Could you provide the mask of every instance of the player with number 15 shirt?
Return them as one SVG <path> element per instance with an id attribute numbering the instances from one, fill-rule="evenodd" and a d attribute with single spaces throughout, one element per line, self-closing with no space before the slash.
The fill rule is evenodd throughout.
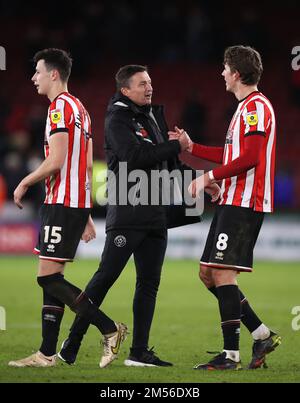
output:
<path id="1" fill-rule="evenodd" d="M 91 124 L 89 114 L 79 100 L 68 92 L 63 92 L 52 101 L 49 107 L 46 125 L 44 146 L 45 158 L 49 157 L 49 140 L 53 134 L 62 133 L 68 137 L 67 152 L 63 165 L 58 171 L 45 179 L 46 197 L 40 213 L 42 223 L 38 244 L 35 249 L 40 258 L 61 261 L 68 261 L 73 260 L 80 239 L 85 227 L 92 205 L 90 187 L 90 179 L 88 175 L 88 164 L 92 164 L 88 160 L 88 149 L 91 145 Z"/>

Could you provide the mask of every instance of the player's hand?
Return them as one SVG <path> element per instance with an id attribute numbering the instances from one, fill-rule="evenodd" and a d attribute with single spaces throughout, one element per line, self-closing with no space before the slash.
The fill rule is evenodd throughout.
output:
<path id="1" fill-rule="evenodd" d="M 199 197 L 199 193 L 204 189 L 209 186 L 212 185 L 212 182 L 210 178 L 209 177 L 208 172 L 203 175 L 193 180 L 189 186 L 188 189 L 189 194 L 194 198 Z"/>
<path id="2" fill-rule="evenodd" d="M 21 181 L 17 187 L 14 192 L 14 203 L 21 209 L 23 209 L 23 206 L 21 202 L 28 189 L 28 186 L 26 185 Z"/>
<path id="3" fill-rule="evenodd" d="M 219 199 L 221 190 L 218 184 L 216 183 L 212 183 L 212 184 L 205 187 L 205 192 L 211 196 L 211 202 L 215 202 Z"/>
<path id="4" fill-rule="evenodd" d="M 178 140 L 180 143 L 182 151 L 186 151 L 191 152 L 193 147 L 193 143 L 186 131 L 183 129 L 179 129 L 176 125 L 175 127 L 175 131 L 170 131 L 168 132 L 169 138 L 169 140 Z"/>
<path id="5" fill-rule="evenodd" d="M 90 215 L 89 218 L 81 238 L 85 243 L 87 243 L 92 240 L 96 238 L 96 229 L 93 221 Z"/>
<path id="6" fill-rule="evenodd" d="M 176 125 L 175 127 L 175 131 L 168 131 L 169 139 L 170 140 L 178 140 L 179 138 L 182 134 L 184 130 L 183 129 L 179 129 Z"/>

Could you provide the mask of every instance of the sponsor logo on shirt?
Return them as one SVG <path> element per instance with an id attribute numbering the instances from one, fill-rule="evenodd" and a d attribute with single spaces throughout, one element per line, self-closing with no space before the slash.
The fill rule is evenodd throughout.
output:
<path id="1" fill-rule="evenodd" d="M 258 121 L 257 113 L 256 112 L 252 112 L 247 114 L 246 119 L 247 123 L 251 126 L 257 125 Z"/>
<path id="2" fill-rule="evenodd" d="M 51 121 L 53 124 L 57 124 L 60 123 L 61 119 L 62 119 L 62 115 L 60 110 L 58 109 L 51 111 Z"/>

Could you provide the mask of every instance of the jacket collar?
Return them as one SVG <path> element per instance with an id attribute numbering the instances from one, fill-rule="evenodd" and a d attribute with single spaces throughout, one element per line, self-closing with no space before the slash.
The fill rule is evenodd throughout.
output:
<path id="1" fill-rule="evenodd" d="M 117 92 L 111 99 L 109 103 L 108 110 L 114 109 L 115 107 L 120 108 L 128 108 L 134 112 L 136 114 L 140 114 L 140 113 L 148 115 L 151 110 L 151 108 L 156 109 L 160 107 L 156 105 L 148 105 L 140 106 L 136 104 L 127 97 L 122 94 L 123 93 Z"/>

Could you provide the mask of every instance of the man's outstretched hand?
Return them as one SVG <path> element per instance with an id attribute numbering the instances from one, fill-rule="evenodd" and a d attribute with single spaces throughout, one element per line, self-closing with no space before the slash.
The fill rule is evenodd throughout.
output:
<path id="1" fill-rule="evenodd" d="M 178 140 L 181 146 L 181 150 L 190 152 L 192 151 L 193 143 L 186 131 L 183 130 L 185 129 L 179 129 L 176 125 L 175 127 L 175 131 L 170 131 L 168 132 L 169 138 L 169 140 Z"/>
<path id="2" fill-rule="evenodd" d="M 205 173 L 205 174 L 193 180 L 189 186 L 188 191 L 190 195 L 194 198 L 198 197 L 200 192 L 205 189 L 205 192 L 211 196 L 211 201 L 213 202 L 217 201 L 220 195 L 220 187 L 211 179 L 210 178 L 208 172 Z"/>
<path id="3" fill-rule="evenodd" d="M 93 221 L 90 215 L 86 225 L 86 226 L 81 237 L 81 241 L 82 240 L 86 243 L 87 243 L 95 238 L 96 238 L 96 229 Z"/>

